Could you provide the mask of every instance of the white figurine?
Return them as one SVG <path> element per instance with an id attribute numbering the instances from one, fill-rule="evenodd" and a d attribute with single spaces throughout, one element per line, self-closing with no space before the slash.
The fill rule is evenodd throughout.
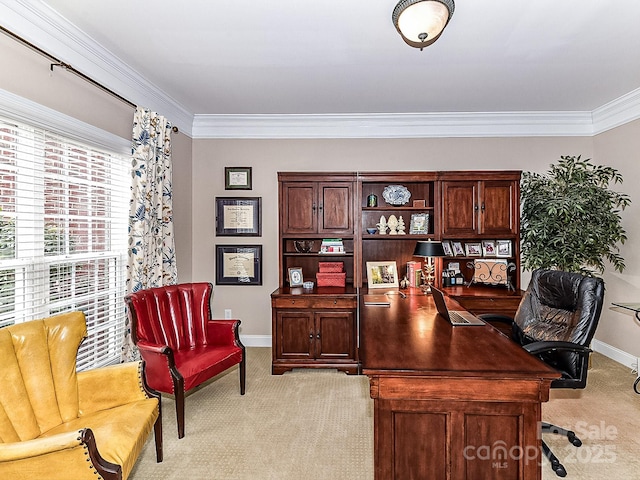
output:
<path id="1" fill-rule="evenodd" d="M 397 232 L 398 221 L 395 215 L 391 214 L 389 218 L 387 224 L 389 228 L 389 234 L 391 235 L 395 235 L 399 232 Z"/>
<path id="2" fill-rule="evenodd" d="M 406 234 L 405 230 L 406 228 L 405 223 L 402 217 L 403 216 L 399 216 L 397 228 L 397 234 L 400 235 L 404 235 Z"/>
<path id="3" fill-rule="evenodd" d="M 385 235 L 388 227 L 386 219 L 384 215 L 380 217 L 380 222 L 376 225 L 378 229 L 380 235 Z"/>

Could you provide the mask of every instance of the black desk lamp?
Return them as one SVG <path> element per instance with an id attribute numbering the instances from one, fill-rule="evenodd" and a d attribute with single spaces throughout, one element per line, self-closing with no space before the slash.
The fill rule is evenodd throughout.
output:
<path id="1" fill-rule="evenodd" d="M 426 294 L 430 294 L 434 279 L 435 267 L 433 263 L 433 257 L 441 257 L 446 256 L 441 242 L 437 242 L 429 240 L 427 241 L 417 241 L 413 256 L 423 257 L 426 260 L 423 268 L 423 275 L 426 286 L 423 283 L 423 292 Z"/>

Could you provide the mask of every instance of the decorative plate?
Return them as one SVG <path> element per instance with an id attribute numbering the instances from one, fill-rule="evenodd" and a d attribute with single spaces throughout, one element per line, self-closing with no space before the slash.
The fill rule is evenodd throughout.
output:
<path id="1" fill-rule="evenodd" d="M 385 187 L 383 191 L 383 197 L 386 202 L 392 205 L 396 206 L 400 206 L 405 204 L 410 200 L 411 194 L 405 186 L 399 185 L 390 185 Z"/>

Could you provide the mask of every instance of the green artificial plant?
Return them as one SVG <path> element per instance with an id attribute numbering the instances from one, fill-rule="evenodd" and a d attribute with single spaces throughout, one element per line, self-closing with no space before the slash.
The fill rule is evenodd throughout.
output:
<path id="1" fill-rule="evenodd" d="M 544 268 L 575 272 L 591 276 L 604 272 L 606 259 L 621 273 L 625 267 L 624 259 L 619 253 L 619 245 L 627 241 L 626 233 L 621 224 L 621 211 L 630 204 L 629 196 L 609 189 L 610 183 L 622 183 L 622 175 L 614 168 L 592 164 L 590 159 L 582 160 L 580 156 L 561 156 L 561 160 L 551 166 L 550 170 L 544 174 L 524 172 L 521 183 L 521 249 L 523 269 L 530 270 Z"/>

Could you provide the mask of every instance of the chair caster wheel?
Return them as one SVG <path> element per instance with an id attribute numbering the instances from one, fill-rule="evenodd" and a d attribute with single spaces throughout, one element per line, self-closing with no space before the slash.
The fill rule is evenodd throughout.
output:
<path id="1" fill-rule="evenodd" d="M 569 433 L 568 431 L 567 437 L 568 439 L 574 446 L 579 447 L 582 445 L 582 441 L 578 438 L 574 432 L 570 431 Z"/>
<path id="2" fill-rule="evenodd" d="M 560 465 L 554 469 L 555 472 L 557 476 L 562 477 L 566 477 L 567 473 L 565 469 L 562 465 Z"/>
<path id="3" fill-rule="evenodd" d="M 552 461 L 551 459 L 551 466 L 552 470 L 556 473 L 557 476 L 562 477 L 566 477 L 567 473 L 564 467 L 557 459 L 553 459 Z"/>

